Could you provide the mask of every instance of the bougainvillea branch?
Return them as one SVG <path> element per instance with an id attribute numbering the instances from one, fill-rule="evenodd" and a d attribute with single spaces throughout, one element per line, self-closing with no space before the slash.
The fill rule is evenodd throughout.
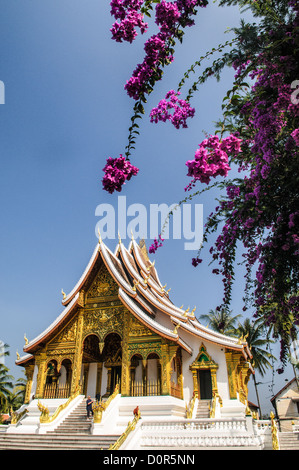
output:
<path id="1" fill-rule="evenodd" d="M 235 69 L 235 77 L 231 88 L 223 99 L 223 115 L 212 133 L 200 142 L 193 159 L 186 162 L 191 183 L 186 188 L 189 199 L 203 192 L 202 185 L 208 189 L 216 186 L 223 191 L 217 206 L 206 222 L 204 237 L 204 244 L 208 243 L 211 234 L 217 234 L 216 244 L 210 248 L 212 262 L 218 264 L 212 271 L 222 277 L 224 289 L 223 304 L 227 306 L 231 302 L 237 252 L 240 242 L 245 272 L 244 309 L 251 308 L 256 318 L 261 318 L 273 335 L 281 340 L 281 361 L 285 362 L 290 341 L 294 339 L 299 321 L 298 265 L 299 243 L 298 157 L 299 137 L 299 104 L 298 93 L 294 85 L 299 79 L 299 2 L 294 0 L 254 0 L 219 0 L 219 6 L 237 5 L 249 9 L 259 20 L 255 23 L 242 21 L 239 28 L 233 28 L 235 38 L 199 59 L 184 75 L 176 91 L 172 89 L 150 114 L 152 122 L 169 121 L 177 128 L 186 127 L 188 118 L 193 118 L 195 111 L 190 104 L 191 97 L 209 77 L 220 78 L 224 66 Z M 162 78 L 163 68 L 172 62 L 175 42 L 182 39 L 186 27 L 195 23 L 196 7 L 206 6 L 208 1 L 182 0 L 170 2 L 156 0 L 156 23 L 160 31 L 145 42 L 145 60 L 138 65 L 125 86 L 127 93 L 135 100 L 134 111 L 126 155 L 128 160 L 138 132 L 137 120 L 143 116 L 146 96 L 152 92 L 156 82 Z M 184 100 L 179 93 L 195 71 L 203 66 L 204 59 L 208 59 L 216 51 L 221 54 L 211 65 L 205 68 L 191 85 Z M 132 1 L 132 5 L 138 5 L 139 11 L 148 14 L 153 2 L 148 0 L 140 8 L 140 2 Z M 162 245 L 163 240 L 161 235 L 151 246 L 154 252 Z M 239 174 L 238 178 L 228 179 L 230 168 L 235 168 Z M 192 260 L 193 266 L 201 265 L 200 251 Z M 200 189 L 193 194 L 189 191 L 199 185 Z"/>

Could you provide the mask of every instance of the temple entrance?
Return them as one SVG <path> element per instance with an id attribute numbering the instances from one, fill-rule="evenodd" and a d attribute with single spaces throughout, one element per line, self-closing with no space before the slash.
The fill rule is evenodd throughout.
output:
<path id="1" fill-rule="evenodd" d="M 121 344 L 121 337 L 116 333 L 110 333 L 105 337 L 103 350 L 102 354 L 102 358 L 104 367 L 103 372 L 103 378 L 105 377 L 104 383 L 102 389 L 102 393 L 104 397 L 107 397 L 113 393 L 115 389 L 116 384 L 119 384 L 119 391 L 121 392 L 122 351 Z"/>
<path id="2" fill-rule="evenodd" d="M 209 400 L 218 392 L 216 372 L 217 372 L 218 366 L 213 360 L 208 353 L 203 343 L 199 350 L 199 354 L 193 363 L 189 367 L 192 372 L 194 387 L 194 393 L 197 398 L 204 400 Z"/>
<path id="3" fill-rule="evenodd" d="M 86 337 L 83 344 L 83 353 L 82 362 L 81 381 L 83 384 L 83 394 L 95 397 L 107 397 L 112 394 L 115 389 L 116 384 L 121 385 L 122 358 L 121 337 L 115 333 L 110 333 L 105 338 L 103 342 L 99 340 L 98 336 L 93 334 Z"/>
<path id="4" fill-rule="evenodd" d="M 211 372 L 208 368 L 207 370 L 203 369 L 204 370 L 198 370 L 198 374 L 199 392 L 199 399 L 212 399 L 212 387 Z"/>

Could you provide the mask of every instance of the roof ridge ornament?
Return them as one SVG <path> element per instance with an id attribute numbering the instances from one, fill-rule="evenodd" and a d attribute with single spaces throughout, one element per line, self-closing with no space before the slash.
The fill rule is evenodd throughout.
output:
<path id="1" fill-rule="evenodd" d="M 150 265 L 146 268 L 148 272 L 149 272 L 152 267 L 154 267 L 155 263 L 155 259 L 151 264 L 150 262 Z"/>
<path id="2" fill-rule="evenodd" d="M 62 288 L 61 291 L 61 292 L 63 296 L 63 300 L 65 300 L 66 296 L 66 294 L 63 290 Z"/>
<path id="3" fill-rule="evenodd" d="M 183 316 L 186 317 L 187 317 L 187 315 L 190 309 L 190 307 L 188 307 L 184 312 Z"/>

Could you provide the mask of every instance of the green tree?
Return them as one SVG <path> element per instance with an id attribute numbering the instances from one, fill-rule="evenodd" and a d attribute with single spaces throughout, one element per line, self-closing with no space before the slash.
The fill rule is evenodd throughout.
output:
<path id="1" fill-rule="evenodd" d="M 232 316 L 232 311 L 223 308 L 219 310 L 210 310 L 208 314 L 200 315 L 199 319 L 206 322 L 207 326 L 217 332 L 231 336 L 234 336 L 236 331 L 235 326 L 238 319 L 241 315 Z"/>
<path id="2" fill-rule="evenodd" d="M 26 385 L 26 379 L 24 378 L 20 378 L 15 382 L 13 390 L 10 393 L 8 397 L 8 404 L 10 409 L 17 410 L 23 405 L 25 397 Z"/>
<path id="3" fill-rule="evenodd" d="M 0 364 L 0 412 L 7 412 L 8 410 L 9 399 L 10 395 L 10 391 L 13 387 L 13 377 L 8 374 L 9 370 L 4 364 Z"/>

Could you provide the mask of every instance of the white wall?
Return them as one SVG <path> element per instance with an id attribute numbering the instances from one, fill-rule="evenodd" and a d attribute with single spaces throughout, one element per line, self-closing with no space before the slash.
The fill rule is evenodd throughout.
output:
<path id="1" fill-rule="evenodd" d="M 87 396 L 95 397 L 96 392 L 97 374 L 97 363 L 90 363 L 89 366 L 88 378 L 87 391 Z"/>

